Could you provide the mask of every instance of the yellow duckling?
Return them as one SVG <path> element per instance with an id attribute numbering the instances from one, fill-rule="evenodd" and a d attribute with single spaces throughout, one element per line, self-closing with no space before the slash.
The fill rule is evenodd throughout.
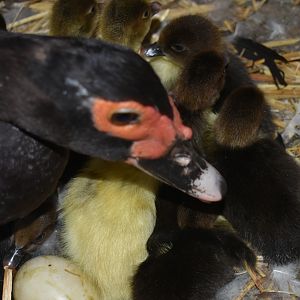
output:
<path id="1" fill-rule="evenodd" d="M 86 169 L 71 182 L 66 192 L 62 206 L 64 227 L 63 232 L 63 238 L 65 245 L 65 252 L 91 279 L 99 288 L 102 300 L 121 300 L 131 299 L 131 280 L 139 264 L 145 260 L 147 256 L 146 243 L 154 228 L 156 220 L 155 200 L 159 182 L 153 178 L 133 167 L 122 163 L 117 163 L 93 159 L 88 164 Z"/>

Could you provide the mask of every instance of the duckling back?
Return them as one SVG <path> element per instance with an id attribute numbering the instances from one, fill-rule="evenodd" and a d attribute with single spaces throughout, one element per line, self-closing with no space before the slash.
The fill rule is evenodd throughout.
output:
<path id="1" fill-rule="evenodd" d="M 156 221 L 155 202 L 155 194 L 159 183 L 154 179 L 131 166 L 94 159 L 88 164 L 86 169 L 76 178 L 72 181 L 67 191 L 62 205 L 64 221 L 63 239 L 65 243 L 65 253 L 79 265 L 82 269 L 98 286 L 101 291 L 102 299 L 112 300 L 117 299 L 131 299 L 131 279 L 137 266 L 147 258 L 146 243 L 153 230 Z"/>

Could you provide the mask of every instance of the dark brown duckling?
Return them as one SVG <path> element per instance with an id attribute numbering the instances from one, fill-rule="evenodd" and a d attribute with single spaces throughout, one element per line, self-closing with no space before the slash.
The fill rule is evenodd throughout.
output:
<path id="1" fill-rule="evenodd" d="M 170 231 L 157 233 L 152 235 L 148 242 L 149 257 L 140 265 L 136 274 L 133 280 L 133 299 L 136 300 L 195 300 L 193 299 L 202 300 L 212 299 L 218 291 L 220 289 L 234 278 L 234 269 L 237 267 L 242 267 L 246 262 L 251 268 L 255 269 L 255 256 L 251 250 L 239 239 L 233 234 L 228 232 L 217 230 L 193 229 L 186 229 L 181 231 Z"/>
<path id="2" fill-rule="evenodd" d="M 97 3 L 100 1 L 94 0 L 57 0 L 53 6 L 50 19 L 50 35 L 61 36 L 70 36 L 93 37 L 96 35 L 96 31 L 98 26 L 101 9 L 101 3 Z"/>
<path id="3" fill-rule="evenodd" d="M 98 33 L 101 38 L 107 41 L 126 46 L 136 51 L 140 49 L 142 43 L 151 26 L 152 18 L 160 9 L 160 4 L 157 2 L 149 2 L 146 0 L 108 0 L 104 5 L 100 20 Z"/>
<path id="4" fill-rule="evenodd" d="M 265 260 L 271 263 L 283 264 L 295 261 L 300 258 L 300 167 L 292 157 L 288 155 L 283 147 L 277 141 L 269 139 L 261 139 L 252 145 L 244 148 L 234 150 L 229 148 L 220 147 L 215 154 L 215 165 L 225 178 L 228 185 L 228 190 L 224 200 L 224 215 L 243 239 L 247 241 L 263 255 Z"/>
<path id="5" fill-rule="evenodd" d="M 145 51 L 146 56 L 154 57 L 150 62 L 161 78 L 166 87 L 174 92 L 178 103 L 185 110 L 196 115 L 200 113 L 205 109 L 211 108 L 218 113 L 218 120 L 215 124 L 216 139 L 219 144 L 231 147 L 243 147 L 254 142 L 258 135 L 274 136 L 274 128 L 271 118 L 271 113 L 262 93 L 255 87 L 241 61 L 232 53 L 228 50 L 217 27 L 204 17 L 197 15 L 181 17 L 170 22 L 162 31 L 157 44 L 150 47 Z M 251 98 L 254 96 L 254 100 L 249 101 L 248 91 L 252 91 Z M 185 122 L 192 123 L 190 113 Z M 238 96 L 243 100 L 237 101 Z M 238 92 L 237 96 L 231 93 Z M 246 127 L 247 133 L 243 134 Z M 224 132 L 227 132 L 224 139 Z"/>
<path id="6" fill-rule="evenodd" d="M 263 93 L 252 83 L 244 67 L 240 69 L 238 67 L 241 63 L 238 58 L 229 53 L 229 63 L 227 67 L 220 65 L 225 71 L 225 84 L 216 103 L 213 107 L 217 114 L 209 139 L 213 139 L 214 149 L 206 147 L 205 151 L 225 178 L 228 185 L 228 191 L 224 199 L 224 215 L 239 234 L 262 254 L 268 262 L 281 264 L 291 262 L 300 257 L 300 173 L 299 166 L 285 151 L 281 143 L 273 139 L 274 127 L 271 118 L 270 110 L 265 101 Z M 185 122 L 190 124 L 195 132 L 203 120 L 203 106 L 199 106 L 200 112 L 185 103 L 181 103 L 179 95 L 177 101 L 185 108 Z M 199 100 L 201 105 L 202 93 L 207 93 L 207 89 L 215 89 L 216 84 L 207 84 L 205 88 L 199 89 Z M 190 48 L 180 40 L 176 40 L 177 49 L 181 50 L 181 55 Z M 192 58 L 184 71 L 196 69 Z M 191 21 L 198 16 L 185 17 L 188 21 L 185 25 L 193 26 Z M 210 64 L 206 65 L 207 72 L 209 72 L 209 65 L 213 63 L 217 66 L 217 54 L 215 60 L 210 60 Z M 159 50 L 165 51 L 172 48 L 165 45 Z M 179 89 L 180 96 L 184 100 L 183 89 Z M 177 24 L 175 19 L 174 24 L 172 31 L 174 34 Z M 185 80 L 187 91 L 191 81 Z M 199 65 L 199 70 L 204 70 L 203 62 Z M 199 33 L 195 26 L 192 32 Z M 205 83 L 214 82 L 207 79 Z M 209 73 L 203 73 L 204 78 Z M 175 96 L 177 90 L 174 86 Z M 199 78 L 203 72 L 199 72 Z M 178 26 L 178 31 L 182 30 Z"/>

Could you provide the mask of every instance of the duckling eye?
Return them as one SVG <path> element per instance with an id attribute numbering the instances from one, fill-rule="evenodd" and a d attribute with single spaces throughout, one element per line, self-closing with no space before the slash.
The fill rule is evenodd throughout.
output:
<path id="1" fill-rule="evenodd" d="M 142 18 L 145 19 L 149 18 L 150 16 L 150 11 L 148 10 L 146 10 L 143 14 Z"/>
<path id="2" fill-rule="evenodd" d="M 180 44 L 174 44 L 169 47 L 173 50 L 173 51 L 178 53 L 182 52 L 186 50 L 186 47 Z"/>
<path id="3" fill-rule="evenodd" d="M 112 114 L 110 120 L 114 125 L 122 126 L 124 125 L 135 124 L 140 122 L 140 115 L 135 111 L 124 109 L 125 110 L 120 110 Z"/>

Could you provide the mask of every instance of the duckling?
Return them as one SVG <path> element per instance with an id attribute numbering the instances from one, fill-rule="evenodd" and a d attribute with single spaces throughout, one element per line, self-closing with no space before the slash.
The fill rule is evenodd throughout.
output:
<path id="1" fill-rule="evenodd" d="M 6 31 L 7 30 L 6 25 L 6 23 L 4 18 L 0 13 L 0 30 L 2 30 Z"/>
<path id="2" fill-rule="evenodd" d="M 53 193 L 66 163 L 69 150 L 93 157 L 100 157 L 107 160 L 125 161 L 145 170 L 152 175 L 201 199 L 212 201 L 220 200 L 225 190 L 225 183 L 219 173 L 190 147 L 191 129 L 183 125 L 179 113 L 150 66 L 141 58 L 132 51 L 97 40 L 87 40 L 18 34 L 0 31 L 0 103 L 1 155 L 1 176 L 0 193 L 1 197 L 0 222 L 2 224 L 27 215 L 42 203 Z M 29 145 L 28 147 L 19 149 L 19 145 Z M 20 47 L 27 50 L 19 52 Z"/>
<path id="3" fill-rule="evenodd" d="M 218 28 L 212 24 L 209 20 L 200 16 L 190 16 L 190 15 L 174 19 L 165 26 L 160 33 L 158 42 L 144 49 L 146 57 L 150 58 L 150 63 L 161 79 L 167 90 L 173 90 L 183 68 L 187 60 L 194 54 L 211 50 L 222 51 L 223 47 L 223 42 Z M 196 27 L 197 31 L 193 31 Z"/>
<path id="4" fill-rule="evenodd" d="M 98 32 L 101 38 L 107 41 L 126 46 L 137 52 L 140 48 L 143 41 L 146 35 L 150 29 L 152 18 L 160 9 L 160 4 L 157 2 L 149 2 L 146 0 L 125 0 L 121 1 L 117 0 L 108 0 L 104 5 L 102 15 L 101 13 L 99 28 Z"/>
<path id="5" fill-rule="evenodd" d="M 54 4 L 52 9 L 50 18 L 49 31 L 50 35 L 61 36 L 70 36 L 91 37 L 95 37 L 99 21 L 99 17 L 101 12 L 101 4 L 96 0 L 57 0 Z"/>
<path id="6" fill-rule="evenodd" d="M 276 141 L 269 139 L 262 139 L 247 147 L 233 150 L 225 147 L 219 147 L 215 154 L 216 161 L 215 165 L 227 181 L 228 186 L 228 190 L 224 200 L 224 209 L 223 214 L 242 238 L 251 243 L 251 245 L 261 253 L 266 261 L 273 264 L 285 264 L 295 261 L 300 258 L 300 167 L 292 157 L 288 155 L 283 147 Z"/>
<path id="7" fill-rule="evenodd" d="M 210 108 L 219 113 L 215 125 L 216 140 L 219 144 L 231 147 L 244 147 L 254 142 L 258 135 L 269 136 L 274 136 L 274 126 L 271 119 L 271 113 L 262 93 L 255 86 L 248 74 L 246 69 L 235 55 L 228 50 L 217 27 L 208 20 L 198 15 L 187 15 L 171 21 L 162 31 L 157 44 L 150 46 L 145 52 L 146 56 L 155 57 L 149 61 L 161 78 L 166 88 L 174 92 L 178 105 L 183 105 L 183 109 L 194 114 L 200 114 L 204 110 Z M 192 117 L 188 116 L 186 121 Z"/>
<path id="8" fill-rule="evenodd" d="M 152 177 L 131 166 L 121 163 L 109 162 L 98 159 L 92 159 L 79 175 L 71 181 L 67 189 L 62 204 L 63 230 L 62 236 L 65 247 L 65 254 L 79 266 L 82 270 L 98 287 L 102 300 L 127 299 L 132 299 L 131 292 L 131 281 L 137 267 L 147 256 L 146 243 L 152 232 L 156 221 L 155 200 L 159 182 Z"/>
<path id="9" fill-rule="evenodd" d="M 173 231 L 162 232 L 152 235 L 148 243 L 149 257 L 139 266 L 138 270 L 133 279 L 133 300 L 167 299 L 172 300 L 212 299 L 220 289 L 234 278 L 234 269 L 237 267 L 242 267 L 245 262 L 252 268 L 255 269 L 255 256 L 251 250 L 239 239 L 234 234 L 224 231 L 219 230 L 197 229 L 187 229 L 180 231 Z"/>
<path id="10" fill-rule="evenodd" d="M 199 100 L 193 105 L 197 99 L 193 98 L 194 93 L 187 93 L 190 86 L 195 87 L 192 74 L 198 74 L 200 83 L 201 75 L 213 74 L 219 65 L 219 74 L 223 68 L 225 72 L 225 84 L 216 103 L 212 102 L 213 108 L 217 113 L 206 143 L 211 139 L 213 147 L 207 147 L 203 150 L 227 181 L 228 190 L 224 200 L 223 214 L 241 237 L 247 241 L 263 255 L 266 261 L 277 264 L 282 264 L 292 262 L 300 257 L 300 197 L 299 166 L 285 151 L 280 143 L 274 139 L 274 125 L 272 121 L 270 110 L 265 101 L 263 93 L 251 82 L 244 68 L 238 70 L 238 58 L 230 53 L 228 68 L 225 62 L 221 60 L 222 56 L 217 60 L 217 52 L 208 52 L 201 52 L 193 57 L 182 72 L 186 80 L 180 76 L 179 86 L 185 84 L 184 88 L 174 88 L 180 95 L 175 94 L 177 102 L 184 106 L 186 123 L 192 126 L 194 132 L 203 130 L 197 125 L 207 121 L 204 115 L 201 99 L 203 93 L 208 93 L 210 89 L 214 91 L 218 81 L 218 76 L 209 77 L 199 90 Z M 164 52 L 169 53 L 172 45 L 177 45 L 174 49 L 180 49 L 176 55 L 183 55 L 190 52 L 190 46 L 183 42 L 187 38 L 179 40 L 170 34 L 170 42 L 175 40 L 174 44 L 158 44 Z M 194 34 L 201 32 L 200 28 L 192 27 L 192 20 L 198 19 L 198 16 L 189 16 L 186 24 Z M 182 29 L 176 26 L 178 21 L 174 20 L 167 32 L 173 33 Z M 204 57 L 208 57 L 215 55 L 215 59 L 206 60 L 210 62 L 206 67 Z M 194 69 L 199 70 L 205 69 L 207 73 L 194 71 Z M 186 97 L 190 102 L 179 102 Z M 214 66 L 209 74 L 211 63 Z M 192 62 L 201 62 L 198 66 Z M 188 32 L 187 28 L 183 27 L 184 32 Z M 185 73 L 191 74 L 190 79 Z M 164 36 L 163 41 L 167 40 Z"/>

